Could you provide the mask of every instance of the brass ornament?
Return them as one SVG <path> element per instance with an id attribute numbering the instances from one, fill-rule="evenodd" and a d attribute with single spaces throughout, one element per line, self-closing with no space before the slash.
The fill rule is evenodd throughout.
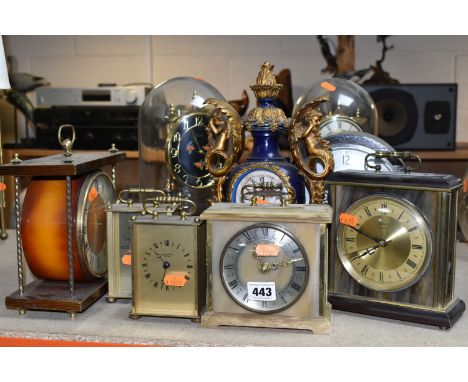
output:
<path id="1" fill-rule="evenodd" d="M 327 97 L 319 97 L 308 103 L 299 110 L 294 118 L 288 131 L 288 140 L 293 163 L 297 165 L 303 175 L 308 185 L 311 192 L 311 203 L 322 203 L 324 199 L 325 195 L 324 179 L 334 167 L 334 161 L 333 156 L 329 142 L 325 139 L 321 137 L 319 127 L 323 114 L 316 109 L 320 104 L 329 100 Z M 314 164 L 318 160 L 323 163 L 323 171 L 320 173 L 316 173 Z M 301 141 L 305 146 L 308 156 L 305 160 L 301 153 Z"/>
<path id="2" fill-rule="evenodd" d="M 288 122 L 287 118 L 282 109 L 274 107 L 264 108 L 260 107 L 256 107 L 249 112 L 243 126 L 250 131 L 253 125 L 260 126 L 269 127 L 271 131 L 276 131 L 281 126 L 287 126 Z M 255 95 L 258 99 L 263 98 L 276 98 L 283 85 L 276 83 L 276 78 L 273 72 L 274 65 L 273 65 L 266 62 L 261 65 L 261 69 L 257 77 L 255 85 L 250 86 Z"/>

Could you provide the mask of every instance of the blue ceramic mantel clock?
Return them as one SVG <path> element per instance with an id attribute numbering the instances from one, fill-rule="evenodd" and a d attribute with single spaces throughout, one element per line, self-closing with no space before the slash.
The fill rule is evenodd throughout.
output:
<path id="1" fill-rule="evenodd" d="M 216 99 L 208 99 L 204 102 L 216 107 L 208 126 L 209 148 L 206 158 L 207 168 L 216 180 L 214 200 L 238 203 L 249 203 L 255 197 L 258 203 L 278 204 L 285 198 L 299 204 L 322 201 L 314 181 L 320 182 L 333 167 L 333 160 L 328 142 L 321 138 L 318 129 L 318 123 L 322 115 L 316 109 L 320 103 L 327 101 L 325 97 L 307 103 L 291 124 L 282 110 L 274 106 L 274 101 L 283 85 L 277 83 L 272 70 L 274 66 L 265 61 L 256 79 L 256 84 L 251 87 L 258 101 L 258 106 L 250 111 L 243 123 L 236 111 L 224 101 Z M 281 155 L 279 148 L 279 134 L 284 131 L 288 132 L 293 164 Z M 244 135 L 246 129 L 253 135 L 254 148 L 244 163 L 238 163 L 244 147 Z M 323 165 L 321 174 L 313 170 L 316 166 L 316 161 L 321 161 Z M 300 154 L 306 152 L 306 159 Z"/>

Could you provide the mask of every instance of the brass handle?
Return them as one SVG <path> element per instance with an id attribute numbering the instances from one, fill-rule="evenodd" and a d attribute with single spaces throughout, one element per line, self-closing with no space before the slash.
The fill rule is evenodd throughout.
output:
<path id="1" fill-rule="evenodd" d="M 58 134 L 58 140 L 61 146 L 65 151 L 64 155 L 66 158 L 68 162 L 70 160 L 69 159 L 72 154 L 72 148 L 76 138 L 75 130 L 73 125 L 69 124 L 64 124 L 59 127 Z M 62 130 L 65 128 L 70 128 L 72 132 L 72 138 L 70 139 L 68 138 L 62 139 Z"/>
<path id="2" fill-rule="evenodd" d="M 119 192 L 118 196 L 118 200 L 120 203 L 124 203 L 128 205 L 128 206 L 132 206 L 133 202 L 133 201 L 130 196 L 133 194 L 156 194 L 158 193 L 162 195 L 165 195 L 164 191 L 158 189 L 146 188 L 148 189 L 142 188 L 130 188 L 128 189 L 124 189 Z M 126 193 L 127 199 L 123 198 Z"/>
<path id="3" fill-rule="evenodd" d="M 143 203 L 143 209 L 144 213 L 151 214 L 156 220 L 161 212 L 160 210 L 156 209 L 160 204 L 167 204 L 166 210 L 163 212 L 167 215 L 172 215 L 179 214 L 181 220 L 185 220 L 186 216 L 191 216 L 195 214 L 197 207 L 196 203 L 189 199 L 184 197 L 176 196 L 159 196 L 152 198 L 145 199 Z M 155 209 L 151 209 L 147 207 L 147 203 L 151 203 Z"/>
<path id="4" fill-rule="evenodd" d="M 405 172 L 409 173 L 415 170 L 419 169 L 422 163 L 421 159 L 419 156 L 408 151 L 386 151 L 378 150 L 373 153 L 367 154 L 365 158 L 365 166 L 376 170 L 376 172 L 380 172 L 381 168 L 380 164 L 373 165 L 368 162 L 370 158 L 381 159 L 385 158 L 388 159 L 400 159 L 404 161 L 412 161 L 416 160 L 418 163 L 415 167 L 411 167 L 405 164 Z"/>

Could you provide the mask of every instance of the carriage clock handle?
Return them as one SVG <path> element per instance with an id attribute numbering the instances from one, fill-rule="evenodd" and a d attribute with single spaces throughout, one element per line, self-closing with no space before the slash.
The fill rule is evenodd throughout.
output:
<path id="1" fill-rule="evenodd" d="M 367 154 L 365 158 L 365 166 L 376 170 L 376 172 L 380 172 L 381 168 L 380 164 L 373 165 L 368 162 L 370 158 L 380 159 L 384 158 L 389 159 L 400 159 L 404 161 L 413 161 L 415 160 L 419 163 L 414 167 L 410 167 L 405 162 L 405 173 L 410 173 L 415 170 L 419 169 L 422 163 L 421 159 L 419 156 L 408 151 L 386 151 L 378 150 L 373 153 Z"/>
<path id="2" fill-rule="evenodd" d="M 156 208 L 160 204 L 168 204 L 164 213 L 169 216 L 179 214 L 181 220 L 185 220 L 187 216 L 191 216 L 195 214 L 197 207 L 196 203 L 189 199 L 184 197 L 176 196 L 156 196 L 156 197 L 145 199 L 143 203 L 143 210 L 145 214 L 153 215 L 154 220 L 158 218 L 161 212 L 156 209 L 148 209 L 147 204 L 151 203 L 154 208 Z"/>

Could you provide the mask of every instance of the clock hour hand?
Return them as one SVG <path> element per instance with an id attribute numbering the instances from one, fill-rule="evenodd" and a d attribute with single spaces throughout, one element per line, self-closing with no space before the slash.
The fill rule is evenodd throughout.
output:
<path id="1" fill-rule="evenodd" d="M 351 252 L 347 254 L 346 255 L 350 261 L 354 261 L 355 260 L 363 257 L 367 255 L 372 255 L 376 250 L 378 248 L 382 245 L 378 244 L 377 244 L 370 247 L 361 249 Z M 351 255 L 354 254 L 354 256 L 349 257 L 349 255 Z"/>
<path id="2" fill-rule="evenodd" d="M 205 153 L 204 152 L 202 149 L 197 137 L 195 133 L 193 131 L 192 135 L 192 139 L 193 138 L 197 148 L 197 152 L 201 154 Z"/>

